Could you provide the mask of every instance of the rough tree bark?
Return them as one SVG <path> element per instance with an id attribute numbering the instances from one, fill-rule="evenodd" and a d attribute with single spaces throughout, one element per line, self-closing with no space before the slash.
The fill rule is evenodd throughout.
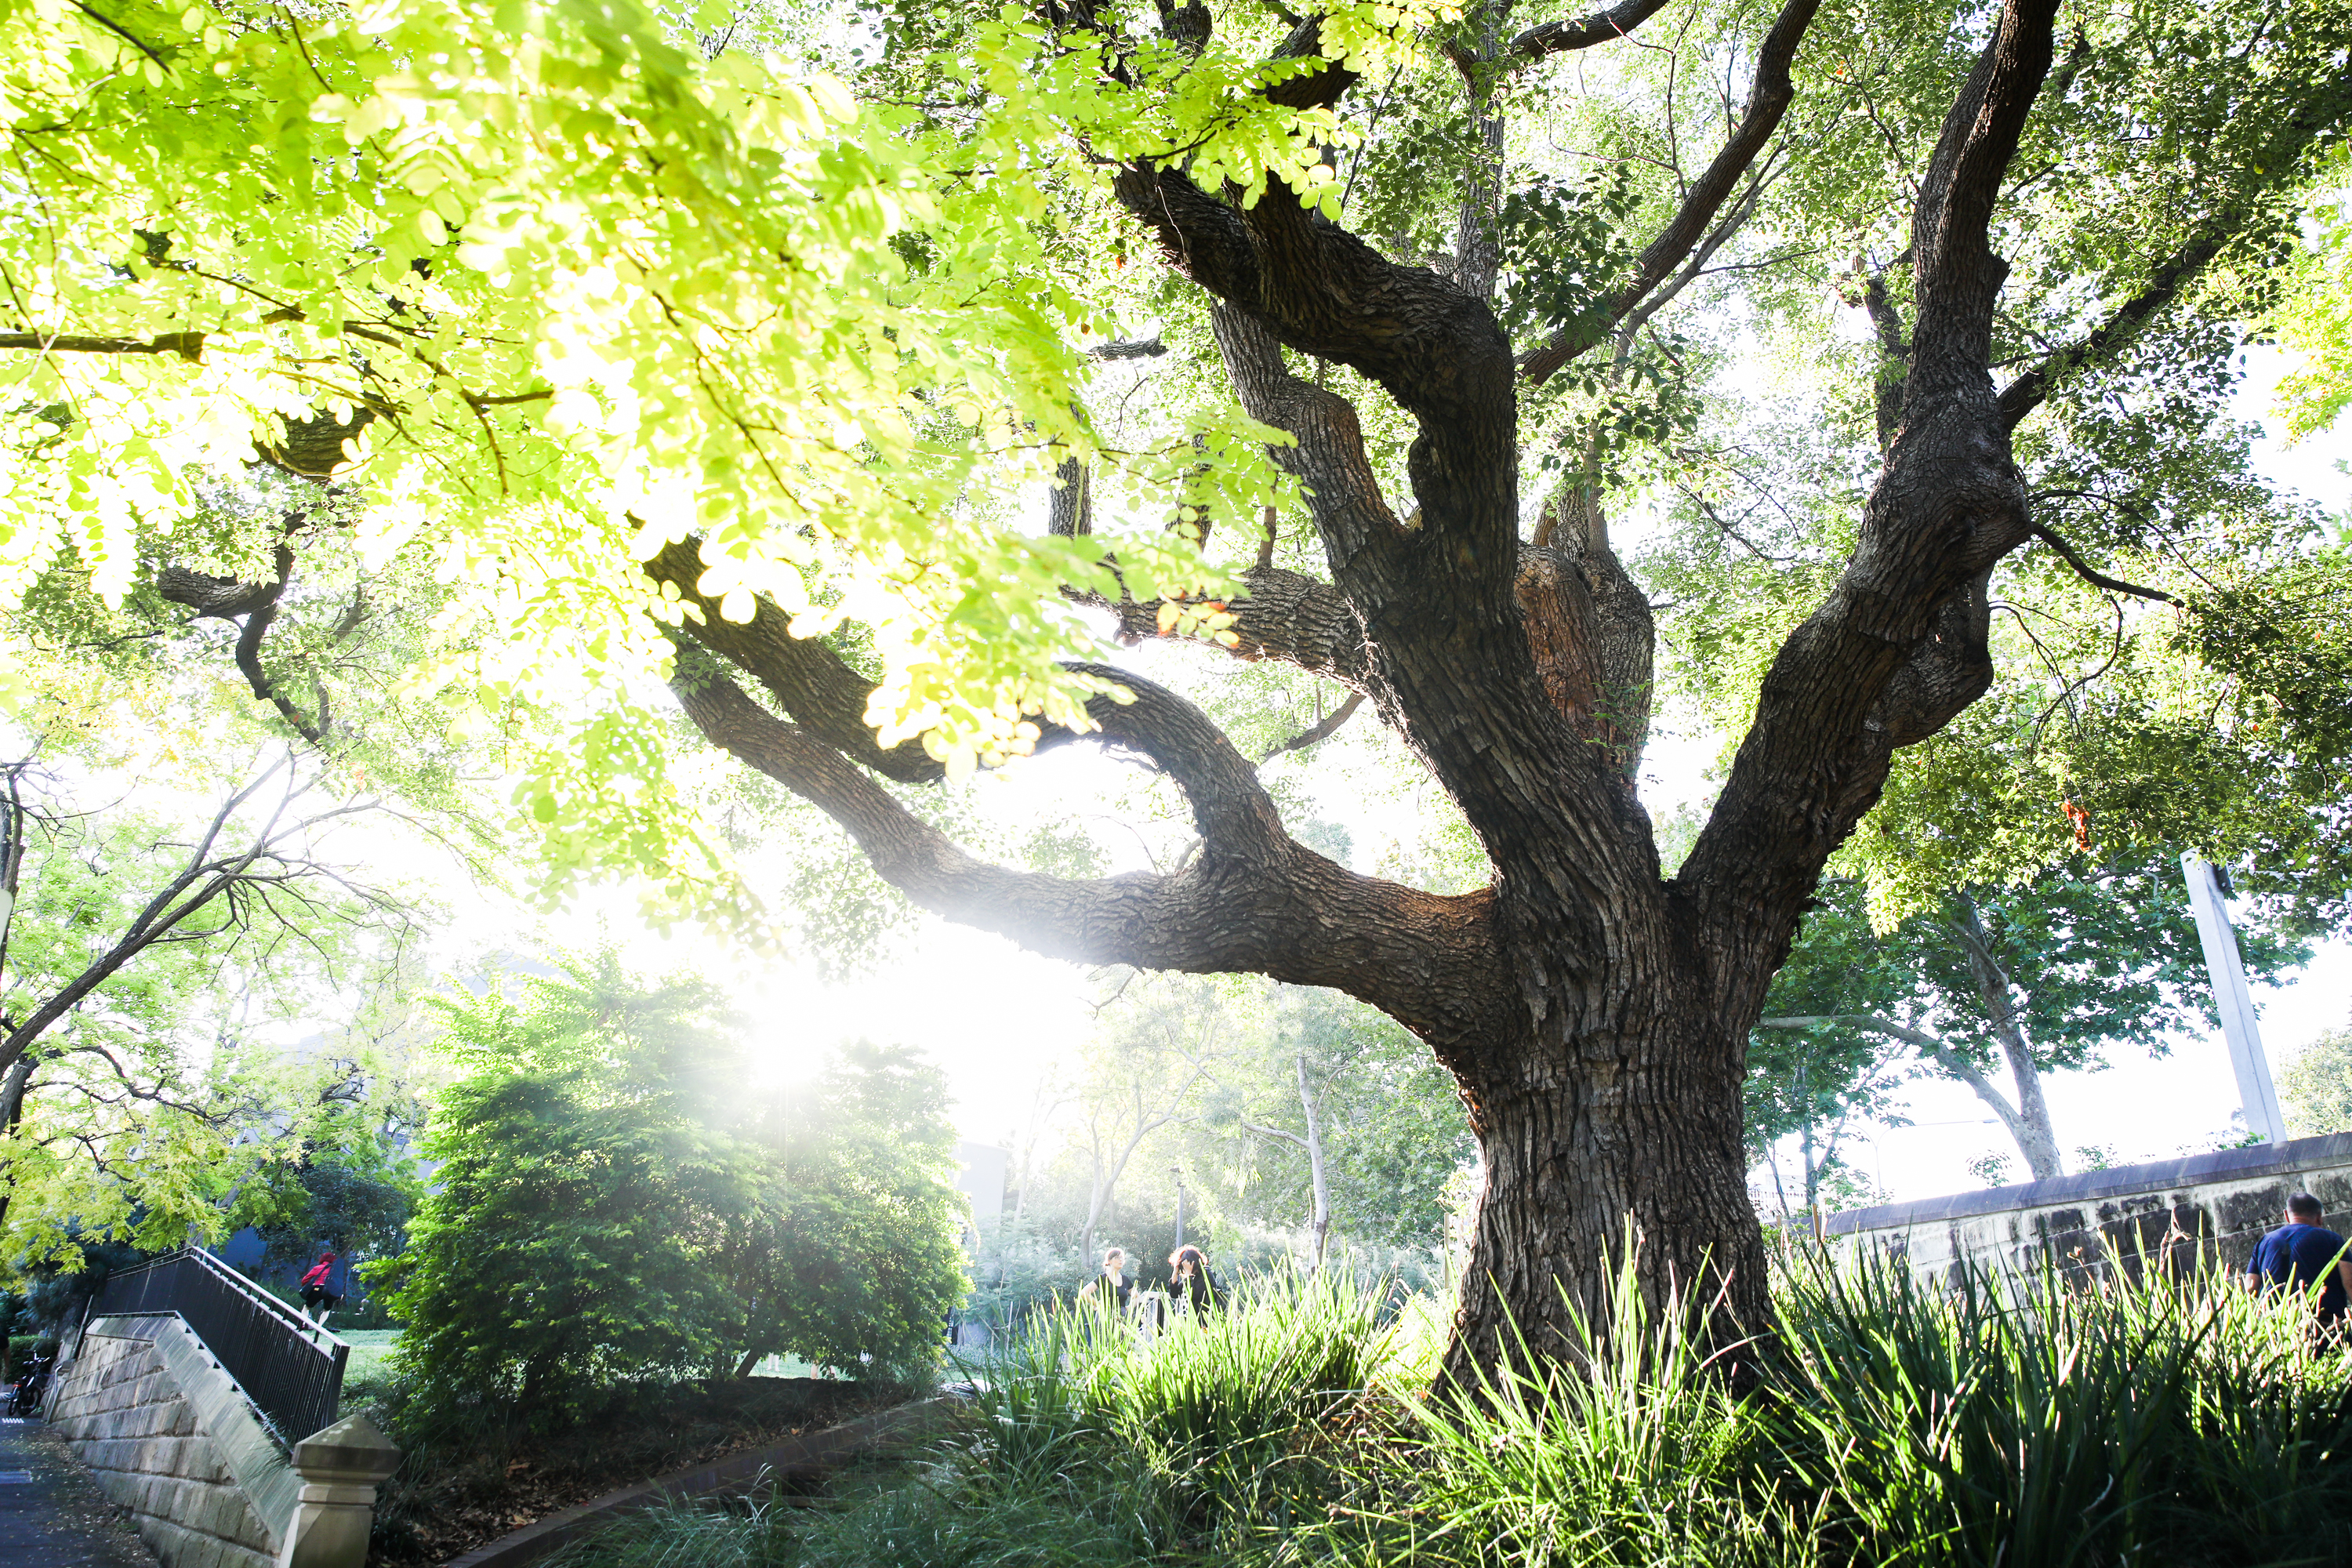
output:
<path id="1" fill-rule="evenodd" d="M 829 812 L 915 903 L 1054 955 L 1202 973 L 1244 971 L 1349 992 L 1412 1028 L 1457 1079 L 1487 1173 L 1447 1373 L 1468 1381 L 1518 1342 L 1573 1358 L 1631 1225 L 1645 1295 L 1702 1287 L 1727 1339 L 1761 1325 L 1768 1307 L 1762 1244 L 1746 1187 L 1740 1111 L 1745 1043 L 1826 859 L 1878 797 L 1895 750 L 1931 736 L 1988 688 L 1987 580 L 2034 529 L 2009 441 L 2018 418 L 1989 370 L 1994 302 L 2007 269 L 1988 238 L 2000 191 L 2050 64 L 2054 0 L 2008 0 L 1920 174 L 1910 251 L 1916 307 L 1882 468 L 1837 585 L 1780 651 L 1714 814 L 1677 876 L 1665 879 L 1630 779 L 1647 720 L 1648 608 L 1611 551 L 1597 508 L 1555 514 L 1537 542 L 1521 540 L 1517 411 L 1520 394 L 1628 320 L 1729 221 L 1792 96 L 1790 68 L 1816 0 L 1788 0 L 1759 51 L 1747 110 L 1591 333 L 1514 352 L 1488 306 L 1479 221 L 1492 193 L 1473 192 L 1462 279 L 1398 262 L 1276 193 L 1248 207 L 1172 168 L 1125 167 L 1115 190 L 1173 269 L 1210 294 L 1223 361 L 1247 412 L 1297 437 L 1270 455 L 1302 479 L 1329 581 L 1257 563 L 1235 607 L 1239 655 L 1284 660 L 1360 692 L 1458 804 L 1494 867 L 1489 889 L 1444 898 L 1350 872 L 1291 839 L 1248 763 L 1192 703 L 1125 674 L 1134 704 L 1094 703 L 1098 739 L 1145 755 L 1188 795 L 1202 848 L 1175 873 L 1076 882 L 982 864 L 901 807 L 871 775 L 919 784 L 940 770 L 911 745 L 883 752 L 862 724 L 866 683 L 819 643 L 793 641 L 772 605 L 740 626 L 710 615 L 682 628 L 678 695 L 704 735 Z M 1349 402 L 1290 369 L 1289 354 L 1360 371 L 1417 423 L 1405 516 L 1380 490 Z M 1499 112 L 1481 74 L 1619 37 L 1660 7 L 1639 0 L 1605 15 L 1506 37 L 1483 11 L 1461 33 L 1483 47 L 1465 69 L 1486 115 Z M 1289 106 L 1333 103 L 1355 79 L 1330 66 L 1269 89 Z M 655 557 L 647 571 L 698 602 L 698 545 L 691 540 Z M 1056 498 L 1055 531 L 1087 532 L 1082 473 Z M 1154 605 L 1113 605 L 1129 638 L 1157 635 Z M 1092 26 L 1084 0 L 1064 0 L 1054 26 Z M 1310 19 L 1284 51 L 1314 53 Z M 1197 37 L 1205 11 L 1172 11 Z"/>

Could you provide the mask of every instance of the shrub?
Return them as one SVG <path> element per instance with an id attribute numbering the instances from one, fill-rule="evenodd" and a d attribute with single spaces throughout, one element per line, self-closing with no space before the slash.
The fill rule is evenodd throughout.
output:
<path id="1" fill-rule="evenodd" d="M 405 1329 L 395 1363 L 414 1387 L 451 1406 L 511 1405 L 529 1422 L 562 1424 L 616 1384 L 748 1371 L 777 1350 L 895 1381 L 934 1369 L 946 1312 L 964 1292 L 954 1234 L 962 1202 L 951 1185 L 952 1134 L 940 1110 L 940 1078 L 900 1051 L 857 1047 L 806 1096 L 745 1096 L 740 1045 L 716 989 L 700 983 L 646 987 L 624 976 L 610 955 L 528 984 L 522 1005 L 494 994 L 444 1005 L 446 1045 L 473 1069 L 447 1091 L 425 1142 L 442 1187 L 420 1207 L 406 1251 L 364 1271 Z"/>

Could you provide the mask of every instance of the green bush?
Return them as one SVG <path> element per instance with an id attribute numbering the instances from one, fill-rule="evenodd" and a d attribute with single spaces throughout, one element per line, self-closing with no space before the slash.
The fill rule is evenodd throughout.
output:
<path id="1" fill-rule="evenodd" d="M 473 1070 L 447 1091 L 425 1142 L 442 1186 L 421 1206 L 404 1253 L 363 1270 L 369 1286 L 405 1327 L 395 1362 L 411 1386 L 452 1407 L 510 1408 L 528 1422 L 562 1425 L 616 1384 L 748 1372 L 765 1354 L 779 1351 L 889 1382 L 929 1374 L 937 1365 L 946 1312 L 965 1292 L 956 1237 L 963 1202 L 951 1185 L 953 1134 L 943 1116 L 940 1076 L 899 1051 L 856 1047 L 813 1087 L 796 1094 L 747 1095 L 741 1041 L 715 989 L 700 983 L 648 987 L 627 979 L 609 956 L 529 984 L 520 1005 L 495 994 L 445 1005 L 446 1042 Z"/>

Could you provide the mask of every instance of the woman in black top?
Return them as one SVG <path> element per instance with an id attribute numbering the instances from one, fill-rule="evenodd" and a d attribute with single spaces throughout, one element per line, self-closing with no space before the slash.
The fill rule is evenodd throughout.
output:
<path id="1" fill-rule="evenodd" d="M 1105 1252 L 1102 1273 L 1081 1291 L 1081 1297 L 1095 1300 L 1108 1310 L 1125 1310 L 1132 1299 L 1135 1285 L 1124 1278 L 1125 1255 L 1122 1248 L 1113 1247 Z"/>

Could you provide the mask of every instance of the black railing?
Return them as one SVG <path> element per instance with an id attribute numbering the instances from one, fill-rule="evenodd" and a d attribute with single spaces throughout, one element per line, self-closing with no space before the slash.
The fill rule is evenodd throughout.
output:
<path id="1" fill-rule="evenodd" d="M 93 1300 L 89 1317 L 176 1314 L 184 1321 L 289 1446 L 334 1423 L 349 1346 L 209 1254 L 192 1247 L 110 1277 Z"/>

